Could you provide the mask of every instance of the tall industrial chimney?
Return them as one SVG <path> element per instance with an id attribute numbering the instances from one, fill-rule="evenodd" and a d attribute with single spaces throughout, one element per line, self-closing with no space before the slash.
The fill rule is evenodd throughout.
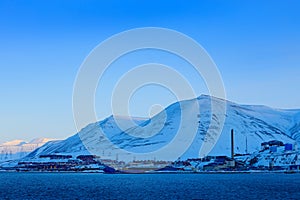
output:
<path id="1" fill-rule="evenodd" d="M 231 158 L 234 159 L 234 131 L 235 130 L 231 129 Z"/>

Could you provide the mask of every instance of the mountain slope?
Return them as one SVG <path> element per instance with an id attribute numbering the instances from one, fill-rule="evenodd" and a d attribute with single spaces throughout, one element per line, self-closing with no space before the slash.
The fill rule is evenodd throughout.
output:
<path id="1" fill-rule="evenodd" d="M 300 142 L 300 110 L 288 110 L 274 109 L 264 106 L 241 105 L 208 96 L 202 95 L 196 99 L 188 100 L 172 104 L 162 112 L 150 119 L 135 119 L 136 126 L 132 127 L 130 119 L 111 116 L 104 120 L 89 125 L 73 136 L 65 140 L 50 142 L 29 154 L 25 159 L 37 159 L 40 155 L 49 154 L 69 154 L 73 155 L 88 154 L 96 154 L 103 158 L 124 160 L 141 159 L 156 159 L 171 160 L 176 157 L 178 152 L 182 151 L 180 156 L 182 159 L 199 157 L 201 147 L 205 140 L 205 144 L 213 147 L 208 155 L 230 155 L 230 130 L 235 129 L 235 149 L 236 153 L 254 152 L 260 149 L 261 142 L 272 140 L 279 140 L 288 143 Z M 226 102 L 226 114 L 211 111 L 212 101 L 218 110 Z M 195 138 L 186 150 L 182 147 L 189 144 L 194 125 L 196 127 Z M 225 123 L 219 138 L 216 136 L 221 128 L 222 117 L 225 117 Z M 117 122 L 121 122 L 126 127 L 126 131 L 122 130 L 118 127 Z M 178 139 L 176 135 L 179 129 L 182 133 L 186 135 Z M 186 120 L 181 126 L 179 123 Z M 215 140 L 217 140 L 215 146 L 213 146 Z M 167 149 L 166 151 L 160 150 Z"/>
<path id="2" fill-rule="evenodd" d="M 0 144 L 0 162 L 8 160 L 18 159 L 23 157 L 39 147 L 43 146 L 44 144 L 53 139 L 45 138 L 36 138 L 29 142 L 28 142 L 21 140 L 15 140 L 3 143 L 4 144 Z"/>

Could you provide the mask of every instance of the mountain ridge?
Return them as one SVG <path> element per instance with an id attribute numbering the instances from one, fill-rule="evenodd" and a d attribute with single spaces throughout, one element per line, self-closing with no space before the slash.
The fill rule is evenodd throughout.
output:
<path id="1" fill-rule="evenodd" d="M 56 140 L 55 139 L 45 138 L 37 138 L 33 139 L 29 142 L 27 142 L 23 140 L 18 140 L 20 139 L 5 142 L 1 144 L 0 145 L 0 161 L 3 161 L 17 159 L 25 156 L 36 149 L 36 148 L 40 147 L 46 143 L 52 140 Z"/>
<path id="2" fill-rule="evenodd" d="M 266 106 L 256 105 L 241 105 L 230 101 L 220 99 L 206 95 L 202 95 L 197 98 L 173 103 L 160 113 L 150 119 L 135 120 L 139 127 L 129 127 L 126 131 L 120 129 L 116 123 L 116 119 L 126 124 L 129 123 L 127 118 L 117 119 L 117 116 L 111 116 L 103 120 L 90 124 L 74 135 L 64 140 L 60 141 L 49 142 L 29 154 L 25 159 L 36 159 L 43 154 L 69 154 L 73 155 L 90 154 L 96 154 L 103 158 L 115 159 L 116 157 L 131 160 L 135 157 L 135 159 L 154 159 L 153 154 L 147 154 L 147 152 L 153 152 L 158 150 L 171 143 L 180 121 L 180 116 L 185 109 L 189 109 L 189 114 L 194 115 L 199 115 L 199 119 L 197 127 L 197 132 L 193 141 L 187 149 L 181 156 L 183 158 L 194 158 L 199 157 L 200 149 L 206 139 L 208 129 L 212 120 L 217 124 L 222 116 L 218 116 L 218 113 L 211 113 L 211 103 L 214 101 L 221 104 L 225 101 L 226 107 L 225 122 L 220 137 L 208 155 L 230 155 L 230 139 L 229 134 L 231 129 L 235 129 L 235 149 L 236 153 L 243 153 L 259 151 L 261 142 L 272 140 L 280 140 L 286 143 L 299 143 L 300 139 L 300 109 L 274 109 Z M 163 125 L 154 136 L 149 132 L 162 125 Z M 119 151 L 118 148 L 120 148 L 138 155 L 136 156 Z M 156 159 L 166 159 L 168 154 L 155 156 Z M 137 138 L 137 134 L 151 135 L 151 137 Z M 150 124 L 151 124 L 153 129 L 140 129 L 140 127 L 145 127 Z M 199 110 L 195 110 L 192 106 L 197 103 L 199 104 Z M 102 136 L 104 132 L 109 141 Z M 142 130 L 146 132 L 143 133 L 139 132 Z M 216 131 L 218 127 L 213 127 Z"/>

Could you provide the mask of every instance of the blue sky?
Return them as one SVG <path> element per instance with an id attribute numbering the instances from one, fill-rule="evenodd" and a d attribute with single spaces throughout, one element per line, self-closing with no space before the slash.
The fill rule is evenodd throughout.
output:
<path id="1" fill-rule="evenodd" d="M 177 30 L 193 38 L 205 48 L 218 66 L 224 82 L 228 99 L 242 104 L 261 104 L 281 108 L 300 108 L 300 87 L 298 82 L 300 75 L 300 5 L 299 1 L 174 1 L 27 1 L 1 0 L 0 5 L 0 69 L 0 107 L 1 113 L 0 142 L 18 138 L 29 140 L 36 137 L 64 138 L 76 132 L 72 112 L 72 98 L 73 86 L 77 72 L 84 59 L 94 47 L 107 38 L 122 31 L 134 28 L 145 27 L 162 27 Z M 152 104 L 157 103 L 165 106 L 174 101 L 174 97 L 160 88 L 148 87 L 135 96 L 135 102 L 130 105 L 132 115 L 146 116 Z M 128 63 L 131 65 L 154 61 L 175 65 L 183 73 L 188 74 L 187 66 L 176 58 L 162 53 L 148 52 L 142 52 L 137 62 Z M 97 92 L 97 108 L 108 105 L 109 99 L 103 98 L 102 93 Z M 202 80 L 191 80 L 196 86 L 196 94 L 206 93 Z M 123 72 L 117 68 L 135 59 L 129 55 L 127 59 L 120 60 L 119 65 L 115 63 L 115 72 Z M 110 114 L 110 109 L 99 109 L 98 115 L 100 119 Z M 153 95 L 154 91 L 165 95 Z M 147 98 L 143 95 L 148 95 L 153 98 Z M 147 99 L 142 105 L 142 99 Z M 106 88 L 110 88 L 111 81 Z"/>

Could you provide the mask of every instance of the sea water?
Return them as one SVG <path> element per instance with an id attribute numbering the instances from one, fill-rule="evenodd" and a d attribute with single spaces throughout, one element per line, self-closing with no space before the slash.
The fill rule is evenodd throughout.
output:
<path id="1" fill-rule="evenodd" d="M 250 199 L 300 199 L 300 174 L 278 174 L 274 173 L 266 174 L 103 174 L 71 173 L 0 173 L 0 198 L 3 199 Z"/>

